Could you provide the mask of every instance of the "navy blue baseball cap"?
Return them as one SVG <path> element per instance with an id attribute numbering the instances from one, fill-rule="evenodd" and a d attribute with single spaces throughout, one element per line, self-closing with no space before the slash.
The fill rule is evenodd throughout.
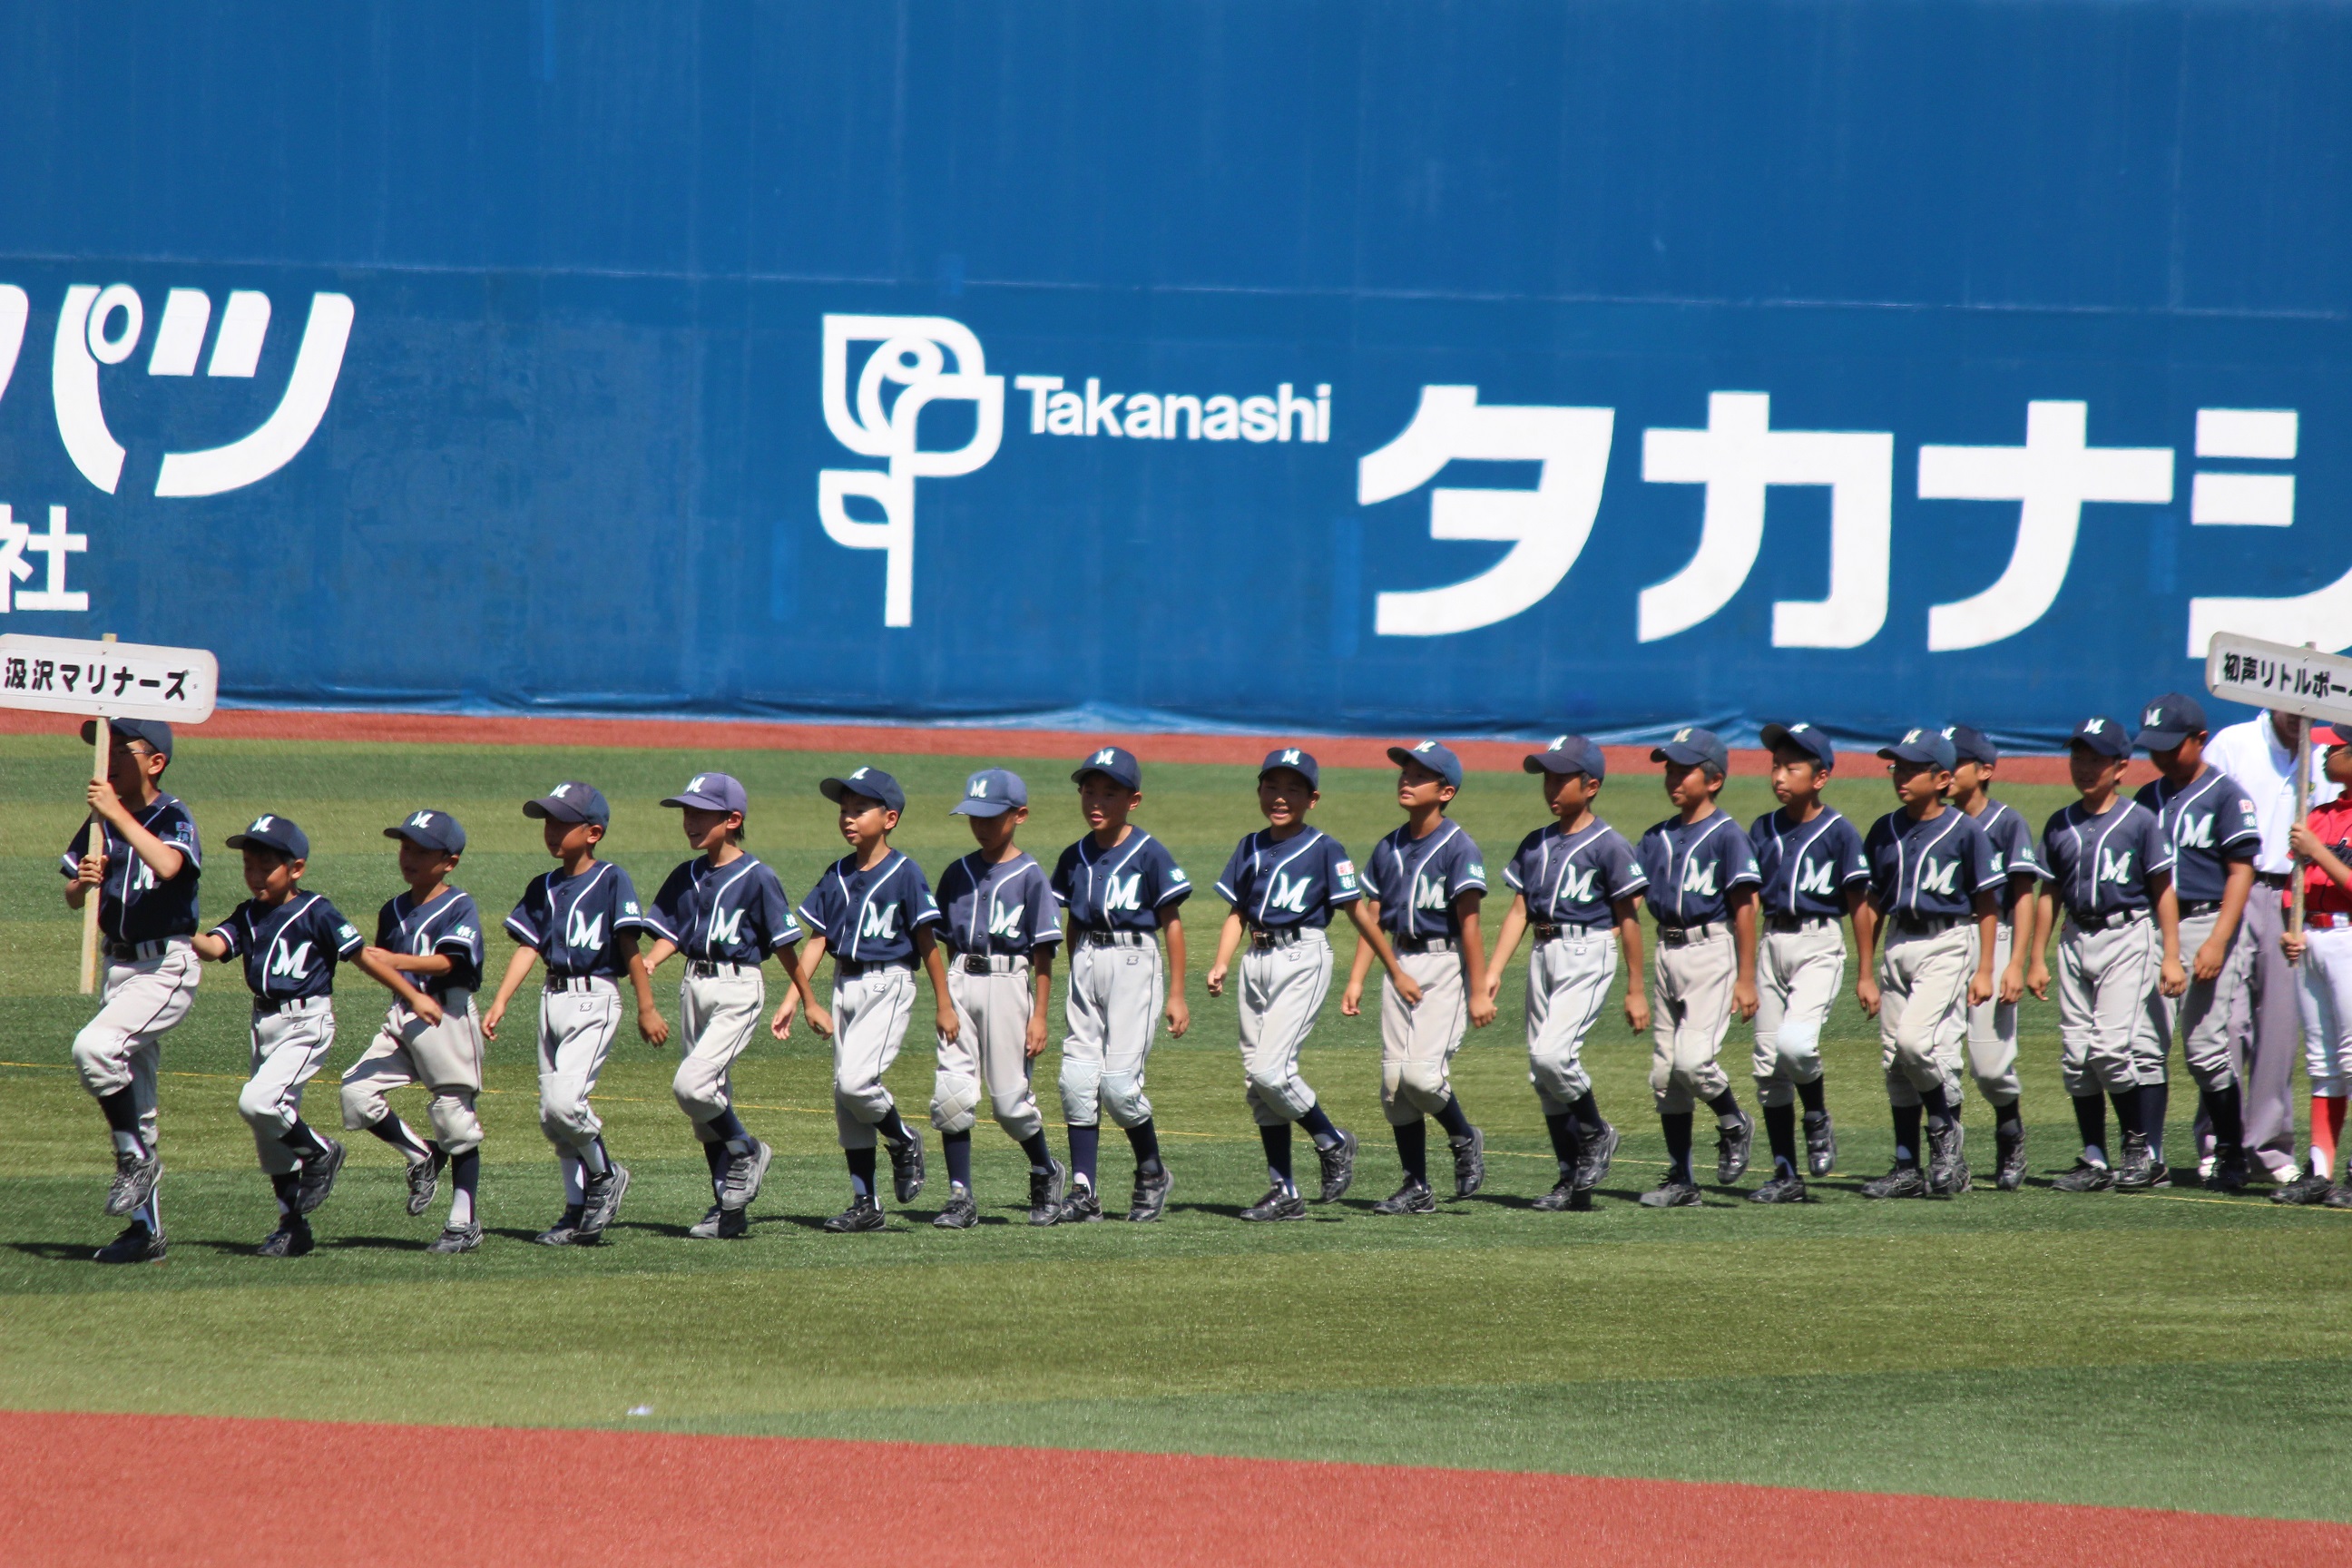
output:
<path id="1" fill-rule="evenodd" d="M 227 848 L 239 850 L 253 848 L 275 853 L 290 859 L 307 859 L 310 847 L 306 834 L 291 820 L 273 814 L 263 814 L 241 832 L 229 836 L 226 842 Z"/>
<path id="2" fill-rule="evenodd" d="M 1728 774 L 1728 750 L 1718 736 L 1710 731 L 1699 728 L 1685 728 L 1675 731 L 1673 737 L 1652 751 L 1650 760 L 1685 765 L 1706 765 L 1719 774 Z"/>
<path id="3" fill-rule="evenodd" d="M 2086 747 L 2097 754 L 2111 758 L 2129 758 L 2133 750 L 2131 732 L 2115 720 L 2105 716 L 2094 716 L 2079 722 L 2070 739 L 2070 744 Z"/>
<path id="4" fill-rule="evenodd" d="M 1386 753 L 1390 760 L 1401 767 L 1409 763 L 1417 763 L 1440 776 L 1444 782 L 1458 790 L 1463 783 L 1464 771 L 1458 757 L 1448 748 L 1436 741 L 1425 740 L 1411 747 L 1394 746 L 1388 748 Z"/>
<path id="5" fill-rule="evenodd" d="M 1268 753 L 1262 764 L 1258 777 L 1262 780 L 1269 773 L 1278 770 L 1285 770 L 1297 773 L 1306 779 L 1311 789 L 1319 790 L 1319 771 L 1316 757 L 1302 749 L 1293 747 L 1277 749 Z"/>
<path id="6" fill-rule="evenodd" d="M 110 742 L 135 740 L 144 742 L 155 753 L 171 758 L 174 739 L 170 725 L 163 721 L 130 718 L 110 720 Z M 85 743 L 95 744 L 96 720 L 83 721 L 79 735 Z"/>
<path id="7" fill-rule="evenodd" d="M 1759 732 L 1762 744 L 1769 751 L 1786 747 L 1808 755 L 1823 768 L 1833 769 L 1835 764 L 1834 748 L 1829 737 L 1807 722 L 1799 722 L 1791 725 L 1766 724 Z"/>
<path id="8" fill-rule="evenodd" d="M 994 817 L 1028 804 L 1025 784 L 1018 774 L 1005 769 L 986 769 L 973 773 L 968 778 L 963 797 L 950 810 L 950 814 L 971 816 Z"/>
<path id="9" fill-rule="evenodd" d="M 1544 773 L 1566 774 L 1583 773 L 1597 784 L 1605 780 L 1605 763 L 1602 748 L 1586 737 L 1572 734 L 1558 736 L 1541 752 L 1528 753 L 1523 759 L 1523 770 L 1528 773 Z"/>
<path id="10" fill-rule="evenodd" d="M 1071 775 L 1072 783 L 1083 783 L 1088 773 L 1099 773 L 1123 787 L 1131 790 L 1140 790 L 1140 763 L 1129 751 L 1115 746 L 1107 746 L 1091 752 Z"/>
<path id="11" fill-rule="evenodd" d="M 748 795 L 742 784 L 730 775 L 715 773 L 695 774 L 679 793 L 660 801 L 662 806 L 688 808 L 721 813 L 744 813 L 748 811 Z"/>
<path id="12" fill-rule="evenodd" d="M 558 784 L 548 795 L 526 802 L 523 808 L 525 816 L 574 824 L 585 823 L 609 826 L 610 815 L 607 801 L 593 786 L 575 780 Z"/>
<path id="13" fill-rule="evenodd" d="M 844 777 L 829 777 L 822 781 L 819 787 L 824 797 L 838 806 L 845 795 L 856 795 L 876 802 L 890 811 L 904 813 L 905 796 L 898 782 L 888 773 L 869 766 L 861 766 Z"/>
<path id="14" fill-rule="evenodd" d="M 1997 764 L 2000 760 L 2000 752 L 1993 742 L 1979 730 L 1968 725 L 1954 725 L 1944 728 L 1942 734 L 1951 742 L 1956 759 L 1955 765 L 1961 762 L 1973 762 L 1989 766 Z"/>
<path id="15" fill-rule="evenodd" d="M 2143 711 L 2141 728 L 2136 738 L 2137 743 L 2152 751 L 2168 749 L 2179 746 L 2188 735 L 2207 730 L 2206 715 L 2200 703 L 2191 696 L 2173 691 L 2156 698 Z"/>
<path id="16" fill-rule="evenodd" d="M 1948 772 L 1956 765 L 1957 752 L 1953 741 L 1937 729 L 1916 728 L 1906 731 L 1897 742 L 1878 749 L 1876 755 L 1892 762 L 1931 765 L 1940 771 Z"/>
<path id="17" fill-rule="evenodd" d="M 406 840 L 425 848 L 450 854 L 463 853 L 467 837 L 456 819 L 444 812 L 424 809 L 413 813 L 401 823 L 384 830 L 383 837 Z"/>

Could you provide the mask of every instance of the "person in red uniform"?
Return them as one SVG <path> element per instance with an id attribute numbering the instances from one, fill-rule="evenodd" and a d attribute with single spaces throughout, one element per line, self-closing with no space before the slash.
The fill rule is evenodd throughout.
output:
<path id="1" fill-rule="evenodd" d="M 2313 808 L 2305 822 L 2290 830 L 2291 850 L 2305 860 L 2305 931 L 2286 931 L 2281 940 L 2289 961 L 2299 968 L 2307 1070 L 2312 1096 L 2307 1173 L 2273 1193 L 2273 1202 L 2352 1207 L 2352 1188 L 2334 1182 L 2336 1147 L 2346 1121 L 2347 1095 L 2352 1095 L 2352 790 L 2334 800 Z M 2314 730 L 2314 741 L 2326 742 L 2325 775 L 2333 783 L 2352 785 L 2352 747 L 2336 731 Z"/>

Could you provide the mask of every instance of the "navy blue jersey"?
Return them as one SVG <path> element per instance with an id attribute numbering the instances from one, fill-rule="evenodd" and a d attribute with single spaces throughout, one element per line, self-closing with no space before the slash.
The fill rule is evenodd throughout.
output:
<path id="1" fill-rule="evenodd" d="M 1192 891 L 1192 886 L 1168 849 L 1148 832 L 1130 826 L 1124 840 L 1108 849 L 1097 847 L 1091 833 L 1063 851 L 1051 879 L 1053 891 L 1066 908 L 1075 929 L 1156 931 Z"/>
<path id="2" fill-rule="evenodd" d="M 539 952 L 551 978 L 581 976 L 614 977 L 624 966 L 615 943 L 623 931 L 654 930 L 640 908 L 629 874 L 611 862 L 595 861 L 576 877 L 566 877 L 559 867 L 533 879 L 504 927 L 520 942 Z"/>
<path id="3" fill-rule="evenodd" d="M 1996 868 L 2002 874 L 2003 883 L 2000 896 L 2000 911 L 2005 921 L 2019 902 L 2019 885 L 2015 879 L 2022 873 L 2039 879 L 2043 870 L 2035 837 L 2021 814 L 2002 801 L 1991 800 L 1973 818 L 1991 847 Z"/>
<path id="4" fill-rule="evenodd" d="M 804 934 L 776 872 L 757 858 L 745 853 L 725 866 L 714 868 L 701 856 L 680 864 L 668 875 L 646 914 L 646 926 L 690 960 L 754 965 L 798 942 Z"/>
<path id="5" fill-rule="evenodd" d="M 1024 851 L 1003 862 L 985 862 L 976 851 L 955 861 L 943 874 L 937 894 L 943 916 L 943 940 L 959 953 L 1016 956 L 1060 942 L 1059 900 L 1042 866 Z"/>
<path id="6" fill-rule="evenodd" d="M 1861 835 L 1843 815 L 1825 805 L 1811 821 L 1792 822 L 1784 808 L 1759 816 L 1748 831 L 1761 879 L 1759 895 L 1763 910 L 1769 914 L 1801 917 L 1838 917 L 1848 913 L 1847 890 L 1871 875 Z"/>
<path id="7" fill-rule="evenodd" d="M 1612 826 L 1595 818 L 1571 835 L 1556 823 L 1526 836 L 1503 874 L 1507 884 L 1525 897 L 1528 920 L 1548 924 L 1593 925 L 1613 921 L 1612 903 L 1643 892 L 1650 883 L 1633 846 Z"/>
<path id="8" fill-rule="evenodd" d="M 1473 837 L 1456 823 L 1443 819 L 1430 834 L 1419 840 L 1412 837 L 1410 826 L 1402 826 L 1379 842 L 1368 860 L 1363 876 L 1363 892 L 1380 905 L 1379 924 L 1392 936 L 1411 941 L 1460 935 L 1454 902 L 1465 891 L 1485 892 L 1486 885 L 1483 858 Z"/>
<path id="9" fill-rule="evenodd" d="M 1339 841 L 1311 826 L 1287 838 L 1276 840 L 1268 829 L 1253 833 L 1241 839 L 1215 889 L 1253 928 L 1270 929 L 1328 926 L 1333 911 L 1362 898 L 1354 865 Z"/>
<path id="10" fill-rule="evenodd" d="M 438 1000 L 450 991 L 476 991 L 481 986 L 484 947 L 481 921 L 475 900 L 462 889 L 452 887 L 421 907 L 405 892 L 387 902 L 379 912 L 375 946 L 412 956 L 444 955 L 451 961 L 451 970 L 442 974 L 408 974 L 409 983 Z"/>
<path id="11" fill-rule="evenodd" d="M 242 957 L 246 982 L 257 999 L 271 1001 L 331 995 L 336 963 L 355 958 L 364 944 L 361 932 L 322 896 L 298 890 L 282 903 L 267 909 L 251 900 L 243 902 L 210 933 L 228 942 L 226 957 Z"/>
<path id="12" fill-rule="evenodd" d="M 1915 818 L 1906 809 L 1889 813 L 1874 822 L 1864 847 L 1869 865 L 1871 902 L 1881 913 L 1929 917 L 1959 917 L 1973 913 L 1977 894 L 2000 891 L 2007 879 L 1990 842 L 1973 817 L 1948 805 L 1931 818 Z"/>
<path id="13" fill-rule="evenodd" d="M 2261 826 L 2251 795 L 2229 776 L 2208 767 L 2186 786 L 2177 789 L 2160 777 L 2136 793 L 2135 803 L 2157 816 L 2175 855 L 2174 879 L 2183 902 L 2217 902 L 2222 898 L 2230 861 L 2253 862 L 2261 847 Z"/>
<path id="14" fill-rule="evenodd" d="M 1721 921 L 1728 917 L 1730 892 L 1740 886 L 1757 886 L 1761 879 L 1751 842 L 1728 815 L 1718 808 L 1691 824 L 1675 816 L 1647 829 L 1636 849 L 1640 864 L 1648 880 L 1647 901 L 1654 918 L 1662 924 L 1681 926 Z"/>
<path id="15" fill-rule="evenodd" d="M 798 910 L 799 916 L 828 946 L 835 958 L 862 963 L 909 962 L 914 954 L 913 932 L 924 925 L 939 925 L 943 918 L 921 868 L 904 854 L 892 848 L 872 869 L 860 869 L 855 857 L 844 857 L 825 871 Z"/>
<path id="16" fill-rule="evenodd" d="M 151 868 L 110 825 L 98 824 L 103 834 L 100 851 L 108 859 L 100 891 L 100 931 L 110 940 L 131 943 L 193 935 L 198 928 L 197 886 L 201 871 L 201 850 L 196 826 L 182 801 L 165 793 L 145 809 L 132 815 L 146 831 L 180 850 L 184 859 L 177 876 L 160 883 Z M 86 819 L 59 862 L 68 879 L 79 875 L 79 861 L 88 852 L 92 824 Z"/>
<path id="17" fill-rule="evenodd" d="M 2153 907 L 2147 878 L 2170 871 L 2173 862 L 2172 847 L 2157 816 L 2133 801 L 2116 800 L 2105 814 L 2094 816 L 2078 801 L 2049 817 L 2042 837 L 2042 876 L 2070 912 L 2087 917 Z"/>

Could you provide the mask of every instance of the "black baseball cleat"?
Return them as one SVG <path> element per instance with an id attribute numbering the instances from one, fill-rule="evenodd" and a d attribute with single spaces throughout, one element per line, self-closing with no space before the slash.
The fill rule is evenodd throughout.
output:
<path id="1" fill-rule="evenodd" d="M 1097 1196 L 1090 1184 L 1077 1183 L 1073 1184 L 1058 1209 L 1055 1223 L 1063 1225 L 1100 1222 L 1104 1217 Z"/>
<path id="2" fill-rule="evenodd" d="M 1822 1111 L 1805 1111 L 1802 1117 L 1802 1130 L 1807 1150 L 1808 1173 L 1814 1177 L 1826 1176 L 1833 1168 L 1837 1152 L 1837 1144 L 1833 1121 L 1830 1112 Z"/>
<path id="3" fill-rule="evenodd" d="M 583 1214 L 572 1239 L 575 1245 L 593 1245 L 599 1243 L 604 1233 L 615 1219 L 631 1180 L 630 1170 L 609 1159 L 605 1173 L 587 1178 L 583 1192 Z"/>
<path id="4" fill-rule="evenodd" d="M 871 1194 L 861 1194 L 855 1197 L 847 1209 L 824 1221 L 822 1228 L 828 1233 L 842 1234 L 880 1231 L 886 1227 L 886 1220 L 877 1200 Z"/>
<path id="5" fill-rule="evenodd" d="M 1375 1204 L 1371 1212 L 1380 1215 L 1426 1215 L 1435 1213 L 1437 1205 L 1434 1195 L 1426 1183 L 1409 1178 L 1392 1195 Z"/>
<path id="6" fill-rule="evenodd" d="M 1698 1206 L 1702 1202 L 1702 1194 L 1695 1183 L 1678 1178 L 1670 1173 L 1656 1187 L 1641 1194 L 1638 1200 L 1641 1205 L 1657 1208 L 1679 1206 Z"/>
<path id="7" fill-rule="evenodd" d="M 550 1247 L 567 1247 L 573 1244 L 577 1235 L 580 1215 L 574 1210 L 568 1207 L 550 1227 L 533 1237 L 534 1244 Z"/>
<path id="8" fill-rule="evenodd" d="M 1544 1194 L 1532 1201 L 1531 1207 L 1541 1212 L 1560 1212 L 1572 1207 L 1571 1198 L 1578 1192 L 1589 1193 L 1590 1189 L 1578 1188 L 1570 1175 L 1564 1171 L 1555 1186 Z"/>
<path id="9" fill-rule="evenodd" d="M 731 1159 L 727 1167 L 720 1204 L 721 1208 L 738 1212 L 747 1209 L 759 1194 L 772 1159 L 772 1149 L 766 1142 L 755 1140 L 750 1153 Z"/>
<path id="10" fill-rule="evenodd" d="M 1726 1186 L 1736 1183 L 1748 1168 L 1755 1128 L 1754 1119 L 1742 1110 L 1737 1122 L 1718 1124 L 1718 1184 Z"/>
<path id="11" fill-rule="evenodd" d="M 1804 1179 L 1792 1173 L 1775 1176 L 1748 1195 L 1750 1202 L 1760 1204 L 1799 1204 L 1810 1201 Z"/>
<path id="12" fill-rule="evenodd" d="M 2352 1188 L 2342 1184 L 2336 1184 L 2332 1186 L 2324 1202 L 2326 1206 L 2341 1209 L 2352 1209 Z"/>
<path id="13" fill-rule="evenodd" d="M 2143 1190 L 2153 1184 L 2154 1163 L 2147 1142 L 2142 1133 L 2126 1133 L 2120 1163 L 2114 1169 L 2114 1188 L 2120 1191 Z"/>
<path id="14" fill-rule="evenodd" d="M 1163 1164 L 1157 1173 L 1149 1175 L 1139 1171 L 1136 1175 L 1128 1218 L 1130 1223 L 1151 1223 L 1161 1219 L 1172 1185 L 1172 1176 Z"/>
<path id="15" fill-rule="evenodd" d="M 126 1264 L 163 1261 L 167 1254 L 166 1236 L 159 1231 L 151 1231 L 145 1225 L 134 1223 L 121 1232 L 113 1241 L 95 1250 L 92 1260 L 103 1264 Z"/>
<path id="16" fill-rule="evenodd" d="M 105 1207 L 107 1215 L 119 1216 L 129 1214 L 145 1205 L 152 1194 L 163 1169 L 160 1154 L 152 1151 L 144 1155 L 126 1151 L 118 1151 L 116 1156 L 116 1173 L 110 1184 Z"/>
<path id="17" fill-rule="evenodd" d="M 1277 1185 L 1271 1188 L 1258 1203 L 1242 1211 L 1239 1217 L 1246 1222 L 1303 1220 L 1307 1218 L 1306 1203 L 1293 1191 Z"/>
<path id="18" fill-rule="evenodd" d="M 1483 1131 L 1474 1126 L 1465 1137 L 1449 1138 L 1449 1147 L 1453 1155 L 1454 1170 L 1454 1197 L 1459 1200 L 1473 1195 L 1482 1187 L 1486 1175 Z"/>
<path id="19" fill-rule="evenodd" d="M 2168 1188 L 2173 1185 L 2172 1170 L 2162 1159 L 2152 1157 L 2147 1185 L 2152 1188 Z"/>
<path id="20" fill-rule="evenodd" d="M 947 1203 L 932 1222 L 934 1227 L 955 1230 L 971 1228 L 977 1225 L 979 1217 L 975 1200 L 965 1191 L 952 1191 Z"/>
<path id="21" fill-rule="evenodd" d="M 1996 1127 L 1997 1172 L 1996 1185 L 2000 1191 L 2013 1192 L 2021 1188 L 2027 1171 L 2025 1135 L 2021 1122 L 2013 1132 L 2007 1127 Z"/>
<path id="22" fill-rule="evenodd" d="M 2248 1173 L 2242 1154 L 2228 1154 L 2216 1159 L 2211 1173 L 2202 1178 L 2202 1184 L 2207 1189 L 2228 1193 L 2243 1193 L 2248 1184 Z"/>
<path id="23" fill-rule="evenodd" d="M 425 1249 L 429 1254 L 448 1255 L 470 1252 L 478 1248 L 483 1238 L 482 1227 L 478 1224 L 471 1223 L 462 1226 L 447 1226 Z"/>
<path id="24" fill-rule="evenodd" d="M 1067 1168 L 1057 1160 L 1053 1160 L 1047 1172 L 1042 1173 L 1033 1171 L 1030 1175 L 1029 1199 L 1030 1203 L 1029 1223 L 1034 1226 L 1051 1226 L 1058 1221 L 1060 1205 L 1066 1190 Z"/>
<path id="25" fill-rule="evenodd" d="M 910 1203 L 920 1194 L 926 1179 L 925 1152 L 919 1131 L 909 1125 L 908 1138 L 903 1143 L 882 1140 L 892 1163 L 895 1195 L 902 1205 Z"/>
<path id="26" fill-rule="evenodd" d="M 2074 1167 L 2053 1179 L 2052 1186 L 2054 1191 L 2075 1193 L 2101 1192 L 2112 1189 L 2116 1184 L 2115 1173 L 2108 1165 L 2093 1163 L 2086 1159 L 2078 1158 Z"/>
<path id="27" fill-rule="evenodd" d="M 1571 1191 L 1565 1206 L 1568 1212 L 1590 1212 L 1593 1206 L 1591 1188 L 1576 1188 Z"/>
<path id="28" fill-rule="evenodd" d="M 1609 1173 L 1621 1141 L 1621 1134 L 1613 1125 L 1603 1121 L 1597 1130 L 1589 1127 L 1581 1129 L 1581 1146 L 1572 1185 L 1588 1192 L 1597 1187 Z"/>
<path id="29" fill-rule="evenodd" d="M 1966 1192 L 1970 1184 L 1970 1173 L 1964 1156 L 1965 1128 L 1955 1117 L 1938 1127 L 1931 1125 L 1926 1131 L 1930 1153 L 1927 1167 L 1928 1195 L 1949 1197 Z"/>
<path id="30" fill-rule="evenodd" d="M 320 1135 L 321 1151 L 303 1160 L 299 1168 L 296 1211 L 298 1215 L 306 1216 L 314 1212 L 327 1201 L 346 1156 L 345 1145 Z"/>
<path id="31" fill-rule="evenodd" d="M 1926 1173 L 1916 1165 L 1896 1165 L 1885 1174 L 1864 1184 L 1860 1190 L 1861 1195 L 1872 1199 L 1921 1198 L 1927 1195 L 1928 1186 Z"/>
<path id="32" fill-rule="evenodd" d="M 2292 1182 L 2280 1186 L 2270 1194 L 2270 1201 L 2275 1204 L 2299 1205 L 2319 1205 L 2325 1202 L 2333 1185 L 2329 1178 L 2312 1173 L 2306 1173 Z"/>
<path id="33" fill-rule="evenodd" d="M 432 1204 L 437 1192 L 438 1178 L 448 1156 L 436 1149 L 425 1160 L 409 1163 L 405 1173 L 408 1194 L 406 1213 L 411 1216 L 421 1216 Z"/>
<path id="34" fill-rule="evenodd" d="M 747 1236 L 749 1227 L 748 1213 L 741 1209 L 729 1209 L 714 1204 L 700 1220 L 687 1231 L 688 1237 L 698 1239 L 733 1239 Z"/>
<path id="35" fill-rule="evenodd" d="M 1328 1148 L 1318 1146 L 1316 1151 L 1321 1171 L 1318 1202 L 1328 1203 L 1338 1201 L 1352 1184 L 1357 1141 L 1353 1133 L 1343 1128 L 1335 1128 L 1335 1142 Z"/>
<path id="36" fill-rule="evenodd" d="M 303 1256 L 314 1250 L 315 1240 L 308 1222 L 298 1214 L 283 1217 L 279 1226 L 262 1241 L 257 1248 L 257 1255 L 265 1258 L 281 1258 Z"/>

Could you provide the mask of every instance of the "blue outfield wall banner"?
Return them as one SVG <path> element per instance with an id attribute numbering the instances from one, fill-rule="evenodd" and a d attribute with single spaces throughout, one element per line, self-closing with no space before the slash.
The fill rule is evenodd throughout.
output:
<path id="1" fill-rule="evenodd" d="M 2212 631 L 2352 647 L 2352 10 L 2333 5 L 1622 0 L 1388 4 L 424 4 L 27 6 L 0 83 L 0 628 L 211 647 L 229 700 L 250 703 L 1641 737 L 1696 721 L 1738 734 L 1801 715 L 1853 738 L 1949 719 L 2047 745 L 2081 716 L 2195 685 Z"/>

